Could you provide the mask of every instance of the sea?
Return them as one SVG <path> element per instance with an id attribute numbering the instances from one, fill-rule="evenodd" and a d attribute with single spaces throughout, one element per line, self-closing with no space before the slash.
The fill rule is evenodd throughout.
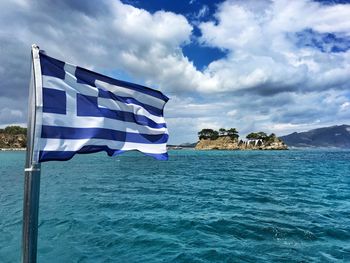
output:
<path id="1" fill-rule="evenodd" d="M 116 157 L 109 157 L 104 153 L 75 156 L 72 160 L 64 162 L 48 162 L 42 164 L 38 246 L 38 262 L 199 262 L 350 262 L 350 150 L 323 149 L 305 150 L 281 151 L 215 151 L 171 150 L 169 161 L 157 161 L 136 152 L 129 152 Z M 20 262 L 21 251 L 24 152 L 0 152 L 0 263 Z"/>

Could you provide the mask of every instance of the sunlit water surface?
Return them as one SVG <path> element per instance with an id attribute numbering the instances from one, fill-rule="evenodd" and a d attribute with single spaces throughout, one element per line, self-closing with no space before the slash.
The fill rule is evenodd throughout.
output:
<path id="1" fill-rule="evenodd" d="M 38 262 L 350 262 L 350 151 L 329 150 L 251 151 L 204 151 L 182 150 L 170 152 L 170 161 L 157 161 L 137 153 L 129 153 L 113 158 L 108 157 L 103 153 L 77 156 L 68 162 L 51 162 L 42 164 L 38 250 Z M 0 152 L 0 262 L 20 262 L 22 214 L 24 152 Z"/>

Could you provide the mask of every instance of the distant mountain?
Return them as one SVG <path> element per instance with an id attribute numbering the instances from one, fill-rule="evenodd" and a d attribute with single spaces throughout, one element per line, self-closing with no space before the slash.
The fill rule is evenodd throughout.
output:
<path id="1" fill-rule="evenodd" d="M 350 125 L 342 125 L 338 126 L 334 126 L 315 129 L 305 132 L 301 132 L 299 133 L 295 132 L 291 134 L 284 136 L 279 137 L 289 146 L 292 147 L 329 147 L 346 148 L 350 148 Z"/>

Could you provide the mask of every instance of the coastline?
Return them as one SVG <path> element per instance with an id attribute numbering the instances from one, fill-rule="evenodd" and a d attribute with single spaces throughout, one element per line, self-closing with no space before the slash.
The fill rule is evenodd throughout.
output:
<path id="1" fill-rule="evenodd" d="M 249 150 L 288 150 L 288 146 L 281 140 L 275 136 L 267 140 L 259 139 L 244 141 L 237 138 L 232 139 L 228 136 L 222 136 L 216 139 L 200 139 L 195 148 L 197 150 L 240 150 L 244 151 Z"/>
<path id="2" fill-rule="evenodd" d="M 0 148 L 0 151 L 26 151 L 26 148 Z"/>

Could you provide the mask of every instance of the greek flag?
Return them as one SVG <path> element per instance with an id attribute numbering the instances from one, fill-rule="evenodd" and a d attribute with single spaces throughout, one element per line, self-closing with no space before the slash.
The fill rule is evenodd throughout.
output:
<path id="1" fill-rule="evenodd" d="M 166 148 L 168 137 L 167 127 L 163 115 L 163 110 L 168 98 L 159 91 L 135 84 L 111 78 L 64 62 L 51 57 L 40 51 L 39 56 L 42 85 L 39 92 L 36 115 L 36 130 L 34 152 L 37 156 L 37 161 L 42 162 L 54 160 L 67 160 L 71 158 L 77 153 L 92 153 L 102 151 L 106 151 L 109 156 L 113 156 L 129 150 L 136 150 L 160 160 L 168 159 Z"/>

